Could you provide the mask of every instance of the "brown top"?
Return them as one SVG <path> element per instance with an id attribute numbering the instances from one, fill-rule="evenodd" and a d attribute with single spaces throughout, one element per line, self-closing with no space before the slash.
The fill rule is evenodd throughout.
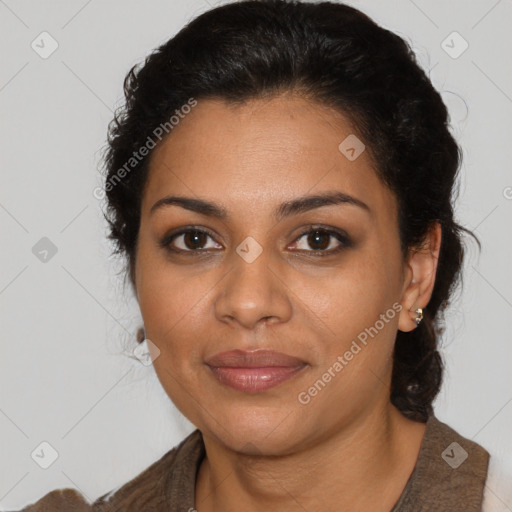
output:
<path id="1" fill-rule="evenodd" d="M 416 465 L 398 501 L 390 512 L 480 512 L 489 462 L 489 453 L 478 444 L 463 437 L 432 415 L 427 422 Z M 195 484 L 197 472 L 205 453 L 201 431 L 196 429 L 180 443 L 130 481 L 119 488 L 100 497 L 92 504 L 88 504 L 80 493 L 72 489 L 56 490 L 49 493 L 34 504 L 23 508 L 21 512 L 187 512 L 195 509 Z"/>

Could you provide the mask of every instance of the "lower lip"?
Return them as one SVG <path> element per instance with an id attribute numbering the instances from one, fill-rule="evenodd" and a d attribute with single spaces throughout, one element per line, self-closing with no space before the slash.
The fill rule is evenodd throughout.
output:
<path id="1" fill-rule="evenodd" d="M 290 379 L 305 367 L 305 365 L 297 367 L 274 367 L 252 368 L 214 367 L 208 366 L 215 377 L 222 383 L 234 389 L 249 393 L 254 393 L 261 392 L 276 386 L 281 383 Z"/>

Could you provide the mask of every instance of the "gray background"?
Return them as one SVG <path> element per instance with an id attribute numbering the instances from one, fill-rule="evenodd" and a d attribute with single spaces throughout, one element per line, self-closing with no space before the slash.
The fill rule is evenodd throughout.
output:
<path id="1" fill-rule="evenodd" d="M 101 182 L 98 167 L 109 121 L 122 98 L 122 81 L 129 68 L 170 37 L 191 18 L 215 5 L 213 1 L 130 1 L 122 0 L 56 1 L 0 0 L 1 65 L 0 69 L 1 157 L 0 217 L 2 237 L 0 288 L 1 340 L 0 375 L 0 505 L 6 509 L 19 508 L 55 488 L 75 487 L 91 500 L 134 477 L 192 431 L 192 425 L 177 412 L 157 381 L 153 368 L 122 355 L 123 348 L 135 349 L 135 331 L 141 320 L 136 303 L 116 273 L 121 267 L 110 255 L 99 202 L 92 192 Z M 379 23 L 411 41 L 420 61 L 450 108 L 453 132 L 465 150 L 457 215 L 462 224 L 476 231 L 484 246 L 481 255 L 470 240 L 465 267 L 463 293 L 449 310 L 442 349 L 447 368 L 443 390 L 435 405 L 438 417 L 469 438 L 481 444 L 512 471 L 512 308 L 512 229 L 511 117 L 512 109 L 511 30 L 512 0 L 448 1 L 351 1 Z M 59 457 L 48 469 L 42 469 L 30 455 L 44 440 L 54 447 Z M 56 51 L 44 60 L 30 45 L 45 30 L 59 43 Z M 470 46 L 455 59 L 444 50 L 441 43 L 456 30 Z M 46 236 L 58 250 L 43 263 L 33 252 L 33 247 Z M 452 36 L 446 40 L 452 54 L 461 50 L 463 41 Z M 44 49 L 50 49 L 50 40 L 45 38 Z"/>

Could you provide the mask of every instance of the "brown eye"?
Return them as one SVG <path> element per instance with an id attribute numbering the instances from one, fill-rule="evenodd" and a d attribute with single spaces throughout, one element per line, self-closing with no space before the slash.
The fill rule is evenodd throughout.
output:
<path id="1" fill-rule="evenodd" d="M 167 236 L 161 241 L 160 245 L 170 251 L 175 252 L 189 252 L 189 253 L 206 251 L 208 249 L 218 249 L 223 247 L 215 243 L 214 245 L 207 246 L 208 240 L 213 238 L 208 232 L 196 229 L 187 229 L 171 235 Z"/>
<path id="2" fill-rule="evenodd" d="M 309 252 L 314 254 L 323 255 L 329 255 L 340 251 L 352 245 L 347 235 L 342 232 L 324 228 L 317 228 L 319 227 L 308 230 L 300 235 L 295 243 L 296 247 L 294 247 L 300 251 Z"/>

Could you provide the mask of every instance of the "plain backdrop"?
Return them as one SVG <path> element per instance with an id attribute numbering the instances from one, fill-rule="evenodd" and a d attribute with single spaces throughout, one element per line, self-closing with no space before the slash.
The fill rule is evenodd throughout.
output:
<path id="1" fill-rule="evenodd" d="M 0 218 L 2 238 L 0 268 L 1 353 L 0 358 L 0 505 L 5 509 L 20 508 L 56 488 L 75 487 L 91 500 L 127 482 L 183 439 L 194 427 L 178 413 L 156 379 L 153 369 L 122 353 L 136 347 L 135 334 L 141 317 L 129 288 L 123 289 L 119 262 L 111 258 L 100 203 L 92 193 L 102 183 L 98 170 L 108 123 L 122 100 L 122 82 L 128 69 L 177 32 L 188 20 L 218 4 L 204 0 L 88 0 L 55 0 L 51 2 L 0 0 L 1 65 L 0 70 L 0 155 L 1 161 Z M 388 1 L 368 0 L 350 3 L 409 41 L 450 110 L 452 129 L 464 152 L 456 219 L 479 235 L 484 248 L 479 255 L 476 244 L 469 239 L 462 294 L 457 295 L 447 315 L 447 328 L 441 344 L 446 367 L 444 387 L 435 405 L 437 416 L 466 437 L 478 442 L 512 470 L 512 263 L 512 143 L 511 1 L 398 0 Z M 31 455 L 47 442 L 59 456 L 51 466 L 43 470 Z M 40 55 L 54 44 L 59 46 L 47 59 Z"/>

